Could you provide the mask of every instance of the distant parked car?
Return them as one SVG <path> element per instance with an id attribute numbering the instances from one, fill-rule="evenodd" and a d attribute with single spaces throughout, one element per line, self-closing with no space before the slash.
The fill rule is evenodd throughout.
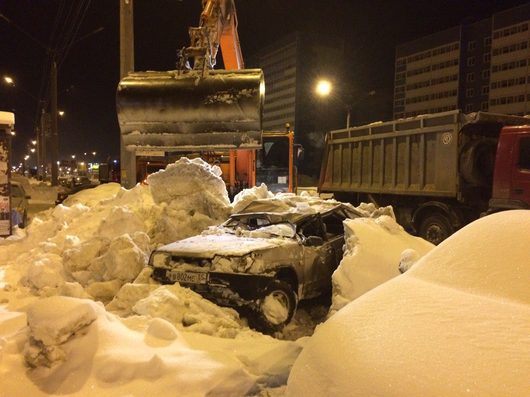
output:
<path id="1" fill-rule="evenodd" d="M 56 205 L 61 204 L 68 196 L 76 193 L 82 190 L 89 188 L 97 186 L 91 182 L 87 176 L 67 176 L 59 178 L 60 190 L 58 191 L 57 198 L 55 202 Z"/>
<path id="2" fill-rule="evenodd" d="M 23 186 L 20 182 L 14 181 L 10 181 L 10 188 L 12 216 L 12 224 L 17 225 L 22 228 L 26 227 L 28 223 L 28 201 L 31 197 L 26 192 Z"/>
<path id="3" fill-rule="evenodd" d="M 254 202 L 241 213 L 233 215 L 223 224 L 200 235 L 172 243 L 155 250 L 150 257 L 149 264 L 154 269 L 152 277 L 163 283 L 177 283 L 190 288 L 221 305 L 249 309 L 251 325 L 265 332 L 272 332 L 282 329 L 292 318 L 299 300 L 315 297 L 331 289 L 331 276 L 343 256 L 344 230 L 342 222 L 346 219 L 361 216 L 352 206 L 342 203 L 321 201 L 320 205 L 307 212 L 280 212 L 274 201 L 265 199 Z"/>

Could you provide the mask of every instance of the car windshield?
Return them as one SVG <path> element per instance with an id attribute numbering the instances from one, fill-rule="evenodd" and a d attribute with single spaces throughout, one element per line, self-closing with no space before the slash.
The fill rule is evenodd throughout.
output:
<path id="1" fill-rule="evenodd" d="M 22 187 L 18 185 L 12 184 L 11 187 L 11 196 L 14 197 L 24 197 L 25 195 L 22 189 L 23 189 Z"/>
<path id="2" fill-rule="evenodd" d="M 292 238 L 295 236 L 296 231 L 295 226 L 281 218 L 267 214 L 243 214 L 239 215 L 233 216 L 223 225 L 227 231 L 234 233 L 243 231 L 247 231 L 251 232 L 253 236 L 263 235 L 272 236 Z"/>

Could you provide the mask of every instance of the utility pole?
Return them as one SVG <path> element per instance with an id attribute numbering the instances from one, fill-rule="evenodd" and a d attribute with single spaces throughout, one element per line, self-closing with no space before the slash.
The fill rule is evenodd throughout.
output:
<path id="1" fill-rule="evenodd" d="M 58 116 L 57 103 L 57 65 L 55 57 L 53 55 L 52 60 L 50 82 L 50 96 L 51 130 L 51 186 L 58 186 L 58 147 L 59 149 L 58 125 L 57 114 Z"/>
<path id="2" fill-rule="evenodd" d="M 128 73 L 134 71 L 134 35 L 133 12 L 133 0 L 120 0 L 120 79 L 126 77 Z M 136 182 L 136 165 L 135 152 L 127 151 L 123 142 L 123 138 L 120 132 L 120 173 L 121 185 L 127 188 L 132 188 Z"/>
<path id="3" fill-rule="evenodd" d="M 43 178 L 46 176 L 47 172 L 48 157 L 47 154 L 47 142 L 48 138 L 50 129 L 50 124 L 49 113 L 46 113 L 43 105 L 41 113 L 39 134 L 38 145 L 40 155 L 39 156 L 39 173 Z"/>
<path id="4" fill-rule="evenodd" d="M 133 13 L 133 0 L 120 0 L 120 78 L 126 77 L 129 72 L 134 71 L 134 36 Z"/>

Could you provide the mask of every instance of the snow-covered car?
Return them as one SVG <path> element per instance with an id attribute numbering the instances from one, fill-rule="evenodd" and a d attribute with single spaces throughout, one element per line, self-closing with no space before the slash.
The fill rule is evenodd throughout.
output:
<path id="1" fill-rule="evenodd" d="M 237 308 L 250 309 L 249 320 L 254 327 L 270 333 L 279 330 L 291 320 L 299 300 L 315 297 L 331 289 L 331 277 L 343 256 L 344 234 L 343 220 L 361 216 L 355 208 L 343 203 L 322 201 L 320 205 L 307 211 L 277 212 L 273 201 L 257 200 L 240 213 L 232 215 L 223 225 L 196 236 L 161 247 L 151 254 L 149 263 L 153 268 L 152 278 L 164 283 L 179 283 L 192 289 L 219 304 Z"/>
<path id="2" fill-rule="evenodd" d="M 84 176 L 72 176 L 68 177 L 60 177 L 63 179 L 59 179 L 60 188 L 57 194 L 57 198 L 55 202 L 56 205 L 61 204 L 67 197 L 76 193 L 82 190 L 96 187 L 96 184 L 93 184 L 88 177 Z"/>
<path id="3" fill-rule="evenodd" d="M 330 395 L 355 397 L 376 396 L 410 397 L 461 396 L 530 396 L 530 260 L 530 210 L 517 210 L 492 214 L 467 225 L 428 253 L 403 274 L 375 288 L 341 309 L 318 328 L 315 334 L 309 339 L 291 371 L 285 395 L 289 397 Z"/>
<path id="4" fill-rule="evenodd" d="M 28 208 L 29 204 L 28 201 L 31 197 L 26 192 L 21 182 L 15 181 L 11 181 L 10 184 L 11 208 L 12 208 L 12 224 L 23 228 L 23 227 L 27 226 L 28 220 Z"/>

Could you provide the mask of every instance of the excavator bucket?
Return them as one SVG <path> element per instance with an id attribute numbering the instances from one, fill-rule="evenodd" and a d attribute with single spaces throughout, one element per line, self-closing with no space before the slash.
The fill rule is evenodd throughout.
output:
<path id="1" fill-rule="evenodd" d="M 261 138 L 264 91 L 264 77 L 261 69 L 248 69 L 237 71 L 221 70 L 195 71 L 152 71 L 131 73 L 120 81 L 117 92 L 117 114 L 124 145 L 130 150 L 141 149 L 146 147 L 169 151 L 236 149 L 240 148 L 249 149 L 260 148 Z"/>

